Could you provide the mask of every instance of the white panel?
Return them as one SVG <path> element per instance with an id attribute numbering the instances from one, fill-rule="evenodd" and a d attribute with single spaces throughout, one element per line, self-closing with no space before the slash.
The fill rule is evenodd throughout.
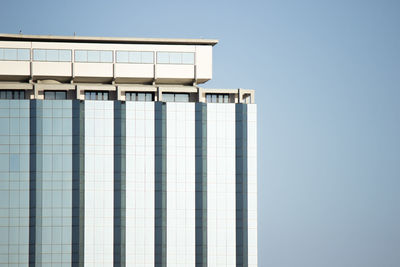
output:
<path id="1" fill-rule="evenodd" d="M 74 76 L 79 77 L 113 77 L 113 64 L 109 63 L 74 63 Z"/>
<path id="2" fill-rule="evenodd" d="M 248 104 L 248 127 L 247 131 L 248 159 L 248 262 L 248 266 L 254 267 L 258 266 L 257 256 L 258 258 L 257 249 L 257 108 L 255 104 Z"/>
<path id="3" fill-rule="evenodd" d="M 33 62 L 32 65 L 32 72 L 33 76 L 65 76 L 67 77 L 72 76 L 72 67 L 70 62 Z"/>
<path id="4" fill-rule="evenodd" d="M 207 182 L 207 219 L 208 223 L 207 227 L 208 243 L 208 266 L 236 266 L 236 218 L 235 185 L 236 181 L 235 172 L 235 104 L 209 104 L 207 106 L 207 173 L 208 177 Z"/>
<path id="5" fill-rule="evenodd" d="M 195 266 L 195 138 L 195 103 L 167 103 L 167 197 L 167 266 Z"/>
<path id="6" fill-rule="evenodd" d="M 194 65 L 183 65 L 163 64 L 160 64 L 156 65 L 156 77 L 159 78 L 174 78 L 193 79 L 194 77 Z"/>
<path id="7" fill-rule="evenodd" d="M 154 266 L 154 102 L 126 102 L 126 205 L 126 266 Z"/>
<path id="8" fill-rule="evenodd" d="M 196 46 L 196 75 L 197 79 L 204 80 L 208 80 L 212 78 L 212 46 Z"/>
<path id="9" fill-rule="evenodd" d="M 114 170 L 113 165 L 113 105 L 113 101 L 85 101 L 85 204 L 85 239 L 84 252 L 85 265 L 94 266 L 112 266 L 113 262 L 113 174 Z"/>
<path id="10" fill-rule="evenodd" d="M 0 75 L 12 75 L 29 76 L 30 74 L 30 62 L 7 61 L 1 61 L 0 64 Z"/>
<path id="11" fill-rule="evenodd" d="M 115 64 L 115 74 L 116 78 L 128 78 L 132 77 L 137 78 L 153 78 L 154 76 L 154 65 L 152 64 L 129 64 L 117 63 L 119 64 Z"/>

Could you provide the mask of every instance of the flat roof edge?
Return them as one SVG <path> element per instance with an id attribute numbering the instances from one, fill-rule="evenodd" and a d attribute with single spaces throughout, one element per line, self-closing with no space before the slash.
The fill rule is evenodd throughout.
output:
<path id="1" fill-rule="evenodd" d="M 215 46 L 219 41 L 215 39 L 195 39 L 173 38 L 144 38 L 122 37 L 101 37 L 79 36 L 67 36 L 45 35 L 35 35 L 13 34 L 8 34 L 0 33 L 0 41 L 35 41 L 58 42 L 73 42 L 84 43 L 82 42 L 91 43 L 114 43 L 137 44 L 166 44 L 199 45 L 210 45 Z"/>

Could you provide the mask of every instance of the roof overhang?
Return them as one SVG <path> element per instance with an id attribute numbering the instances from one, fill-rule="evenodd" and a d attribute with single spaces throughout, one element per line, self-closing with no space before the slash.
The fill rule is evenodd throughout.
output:
<path id="1" fill-rule="evenodd" d="M 113 43 L 136 44 L 166 44 L 189 45 L 210 45 L 215 46 L 219 41 L 215 39 L 192 39 L 170 38 L 143 38 L 121 37 L 100 37 L 78 36 L 66 36 L 44 35 L 34 35 L 12 34 L 6 34 L 0 33 L 0 41 L 24 41 L 59 42 L 89 43 Z"/>

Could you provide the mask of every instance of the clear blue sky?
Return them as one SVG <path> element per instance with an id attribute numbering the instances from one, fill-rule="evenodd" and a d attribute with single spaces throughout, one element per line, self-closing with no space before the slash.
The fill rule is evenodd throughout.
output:
<path id="1" fill-rule="evenodd" d="M 219 1 L 70 1 L 3 1 L 0 10 L 0 32 L 7 33 L 41 34 L 106 36 L 216 38 L 221 42 L 214 48 L 214 79 L 203 86 L 222 88 L 255 88 L 258 105 L 259 122 L 259 266 L 286 267 L 400 266 L 400 1 L 396 0 L 323 0 Z"/>

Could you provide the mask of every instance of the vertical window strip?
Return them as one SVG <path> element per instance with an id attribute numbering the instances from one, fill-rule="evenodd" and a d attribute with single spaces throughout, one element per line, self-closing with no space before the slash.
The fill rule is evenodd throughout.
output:
<path id="1" fill-rule="evenodd" d="M 167 192 L 166 183 L 166 174 L 167 170 L 166 159 L 166 119 L 166 104 L 161 102 L 156 102 L 155 105 L 155 225 L 154 229 L 155 247 L 155 267 L 166 267 L 167 257 L 167 252 L 166 248 L 167 240 L 167 226 L 166 215 L 167 209 L 166 196 Z"/>
<path id="2" fill-rule="evenodd" d="M 37 103 L 38 102 L 35 100 L 30 101 L 30 147 L 29 154 L 30 152 L 29 165 L 29 214 L 29 266 L 35 266 L 36 258 L 36 228 L 41 226 L 36 224 L 36 211 L 37 207 L 36 200 L 36 186 L 37 172 L 36 168 L 37 154 L 36 156 L 37 148 L 36 146 L 37 142 L 37 138 L 36 134 L 37 130 L 37 122 L 36 124 L 37 116 L 37 108 L 36 110 Z"/>
<path id="3" fill-rule="evenodd" d="M 125 240 L 126 228 L 125 230 L 126 220 L 126 162 L 126 106 L 120 102 L 116 102 L 114 105 L 114 266 L 125 266 L 125 254 L 126 247 Z"/>
<path id="4" fill-rule="evenodd" d="M 236 223 L 236 266 L 248 266 L 248 232 L 247 199 L 247 127 L 247 104 L 235 104 L 236 114 Z"/>
<path id="5" fill-rule="evenodd" d="M 72 163 L 72 203 L 72 237 L 71 260 L 72 266 L 78 266 L 79 264 L 83 264 L 84 252 L 84 138 L 84 102 L 80 102 L 79 100 L 73 100 L 72 105 L 72 143 L 73 155 L 74 155 Z"/>
<path id="6" fill-rule="evenodd" d="M 196 243 L 195 257 L 196 267 L 207 267 L 207 105 L 203 103 L 196 103 L 195 106 L 195 161 L 196 191 L 195 202 L 196 209 L 195 230 L 195 245 Z"/>

